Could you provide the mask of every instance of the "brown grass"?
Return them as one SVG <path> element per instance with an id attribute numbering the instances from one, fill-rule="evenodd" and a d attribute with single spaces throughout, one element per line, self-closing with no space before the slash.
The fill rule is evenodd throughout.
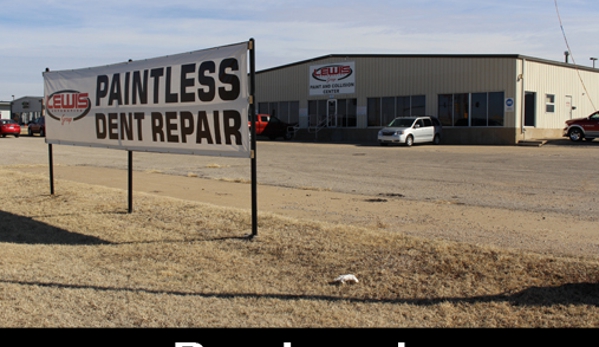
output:
<path id="1" fill-rule="evenodd" d="M 0 326 L 5 327 L 594 327 L 599 325 L 599 262 L 586 259 L 560 258 L 409 237 L 377 229 L 365 229 L 344 225 L 332 225 L 265 214 L 259 216 L 259 237 L 249 242 L 245 237 L 251 230 L 250 212 L 136 193 L 133 214 L 126 213 L 127 195 L 125 191 L 61 181 L 56 181 L 56 196 L 50 196 L 47 177 L 0 169 L 3 198 L 0 216 Z M 361 281 L 353 285 L 339 285 L 331 283 L 337 276 L 352 273 Z"/>

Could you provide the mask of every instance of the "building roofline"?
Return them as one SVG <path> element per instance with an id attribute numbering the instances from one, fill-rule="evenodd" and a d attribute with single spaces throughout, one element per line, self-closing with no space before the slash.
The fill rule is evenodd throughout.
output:
<path id="1" fill-rule="evenodd" d="M 515 59 L 533 61 L 546 64 L 580 69 L 590 71 L 599 72 L 599 69 L 568 63 L 555 61 L 529 56 L 517 54 L 329 54 L 296 62 L 257 71 L 256 73 L 260 73 L 272 71 L 290 67 L 332 58 L 350 59 L 357 58 L 481 58 L 504 59 Z"/>

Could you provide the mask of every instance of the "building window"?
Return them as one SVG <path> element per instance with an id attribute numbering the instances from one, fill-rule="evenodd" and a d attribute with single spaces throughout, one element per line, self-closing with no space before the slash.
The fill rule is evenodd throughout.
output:
<path id="1" fill-rule="evenodd" d="M 261 102 L 259 103 L 258 104 L 258 113 L 261 114 L 267 114 L 269 113 L 268 106 L 269 104 L 266 102 Z"/>
<path id="2" fill-rule="evenodd" d="M 269 104 L 269 114 L 272 116 L 274 116 L 280 119 L 281 118 L 279 114 L 278 105 L 278 103 L 276 102 L 272 102 L 270 103 Z"/>
<path id="3" fill-rule="evenodd" d="M 472 93 L 471 96 L 472 109 L 471 114 L 471 126 L 487 126 L 488 124 L 487 116 L 488 112 L 488 93 Z"/>
<path id="4" fill-rule="evenodd" d="M 282 102 L 270 102 L 272 103 L 264 102 L 258 103 L 258 114 L 267 114 L 275 116 L 281 120 L 285 122 L 293 124 L 299 122 L 299 101 L 286 101 Z"/>
<path id="5" fill-rule="evenodd" d="M 382 125 L 386 125 L 390 123 L 395 117 L 395 98 L 393 97 L 383 97 L 382 100 L 382 109 L 381 107 L 382 113 Z"/>
<path id="6" fill-rule="evenodd" d="M 454 94 L 454 110 L 453 114 L 454 126 L 470 126 L 469 119 L 469 94 L 465 93 L 460 94 Z"/>
<path id="7" fill-rule="evenodd" d="M 414 96 L 403 96 L 393 97 L 371 98 L 367 98 L 367 104 L 368 126 L 380 126 L 388 124 L 396 117 L 404 117 L 420 115 L 425 115 L 425 109 L 426 99 L 424 95 L 418 95 Z"/>
<path id="8" fill-rule="evenodd" d="M 336 124 L 340 127 L 357 127 L 357 99 L 337 99 L 337 120 Z"/>
<path id="9" fill-rule="evenodd" d="M 405 96 L 401 97 L 397 97 L 396 100 L 396 116 L 399 117 L 406 117 L 410 116 L 411 110 L 411 101 L 409 96 Z"/>
<path id="10" fill-rule="evenodd" d="M 381 121 L 380 117 L 381 111 L 381 98 L 367 98 L 367 126 L 381 126 Z"/>
<path id="11" fill-rule="evenodd" d="M 438 117 L 440 121 L 443 126 L 449 126 L 453 125 L 453 94 L 440 94 L 438 97 Z"/>
<path id="12" fill-rule="evenodd" d="M 308 106 L 309 126 L 314 127 L 320 127 L 326 125 L 327 111 L 327 100 L 308 100 Z"/>
<path id="13" fill-rule="evenodd" d="M 317 100 L 309 100 L 308 103 L 309 123 L 311 127 L 357 127 L 357 99 L 353 98 L 351 99 L 339 99 Z"/>
<path id="14" fill-rule="evenodd" d="M 425 104 L 426 106 L 426 97 L 423 95 L 418 95 L 416 96 L 411 96 L 410 98 L 411 102 L 410 109 L 410 115 L 426 115 Z"/>
<path id="15" fill-rule="evenodd" d="M 289 123 L 293 124 L 298 123 L 299 123 L 299 101 L 291 101 L 293 102 L 289 102 Z"/>
<path id="16" fill-rule="evenodd" d="M 555 111 L 555 95 L 551 94 L 546 94 L 546 113 L 554 113 Z"/>
<path id="17" fill-rule="evenodd" d="M 491 92 L 489 93 L 478 93 L 442 94 L 438 95 L 438 118 L 444 126 L 504 126 L 504 92 Z"/>
<path id="18" fill-rule="evenodd" d="M 488 118 L 488 126 L 504 126 L 504 103 L 505 101 L 503 92 L 489 92 L 488 95 L 488 110 L 487 114 Z"/>

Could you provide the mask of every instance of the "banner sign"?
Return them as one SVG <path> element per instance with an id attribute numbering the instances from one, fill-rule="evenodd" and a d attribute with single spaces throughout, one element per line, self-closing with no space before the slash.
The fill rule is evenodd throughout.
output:
<path id="1" fill-rule="evenodd" d="M 237 157 L 250 157 L 248 118 L 249 101 L 248 94 L 247 42 L 164 57 L 86 69 L 44 72 L 44 80 L 46 127 L 46 143 L 51 144 L 63 144 L 102 147 L 135 151 L 142 151 Z"/>
<path id="2" fill-rule="evenodd" d="M 332 63 L 324 65 L 310 66 L 309 73 L 309 93 L 311 96 L 324 95 L 347 94 L 351 94 L 355 93 L 355 62 L 342 62 L 340 63 Z"/>

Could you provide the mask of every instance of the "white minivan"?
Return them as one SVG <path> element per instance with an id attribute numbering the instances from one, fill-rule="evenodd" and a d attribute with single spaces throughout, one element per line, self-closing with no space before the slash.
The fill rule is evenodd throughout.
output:
<path id="1" fill-rule="evenodd" d="M 439 144 L 441 140 L 441 132 L 442 128 L 441 124 L 437 118 L 429 116 L 422 116 L 418 117 L 403 117 L 395 118 L 389 125 L 378 132 L 378 141 L 380 145 L 395 144 L 404 144 L 407 146 L 411 146 L 416 143 L 428 143 Z"/>

